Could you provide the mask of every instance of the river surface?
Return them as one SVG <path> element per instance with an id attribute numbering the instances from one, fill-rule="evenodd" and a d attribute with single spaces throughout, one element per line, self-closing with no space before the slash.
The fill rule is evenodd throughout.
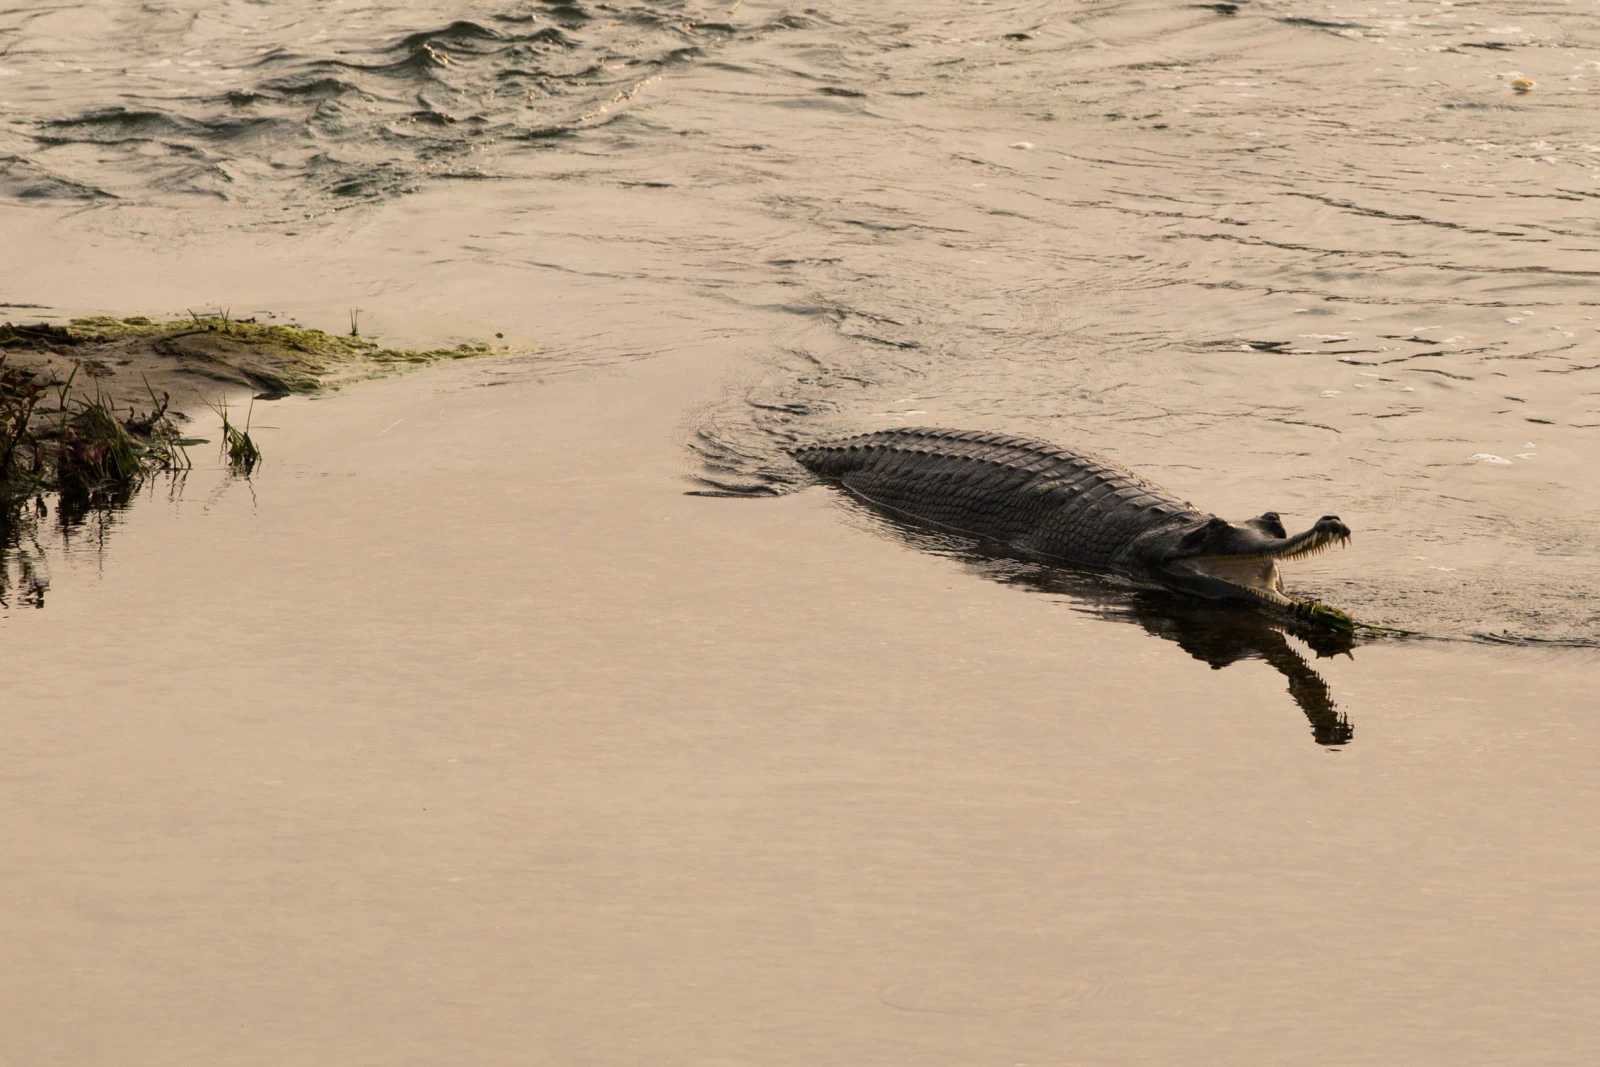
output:
<path id="1" fill-rule="evenodd" d="M 78 314 L 262 313 L 413 345 L 502 336 L 524 353 L 254 407 L 267 464 L 248 482 L 210 464 L 74 526 L 34 513 L 0 538 L 1 761 L 0 1063 L 1585 1064 L 1600 1056 L 1600 719 L 1600 14 L 1588 3 L 635 3 L 113 3 L 0 10 L 0 317 L 63 319 Z M 1419 636 L 1338 646 L 1261 618 L 996 560 L 878 518 L 806 479 L 784 452 L 798 442 L 903 424 L 1011 431 L 1101 453 L 1230 518 L 1278 510 L 1292 529 L 1334 512 L 1356 531 L 1352 548 L 1286 567 L 1289 588 Z"/>

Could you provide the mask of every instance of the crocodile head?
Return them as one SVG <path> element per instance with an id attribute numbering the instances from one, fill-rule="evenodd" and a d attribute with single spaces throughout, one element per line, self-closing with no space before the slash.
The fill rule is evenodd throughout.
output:
<path id="1" fill-rule="evenodd" d="M 1279 606 L 1293 607 L 1297 602 L 1284 593 L 1277 562 L 1310 556 L 1350 540 L 1351 530 L 1335 516 L 1323 516 L 1309 529 L 1289 537 L 1277 513 L 1271 512 L 1237 524 L 1214 516 L 1205 516 L 1164 528 L 1136 548 L 1147 573 L 1161 583 L 1191 594 L 1217 599 L 1255 599 Z"/>

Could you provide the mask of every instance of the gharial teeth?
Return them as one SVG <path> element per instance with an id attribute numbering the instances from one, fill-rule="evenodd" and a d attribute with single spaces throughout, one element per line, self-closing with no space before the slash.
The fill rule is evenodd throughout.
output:
<path id="1" fill-rule="evenodd" d="M 1346 536 L 1319 534 L 1316 538 L 1297 550 L 1293 550 L 1271 558 L 1276 558 L 1284 561 L 1310 557 L 1325 551 L 1336 543 L 1343 547 L 1348 547 L 1350 538 Z"/>

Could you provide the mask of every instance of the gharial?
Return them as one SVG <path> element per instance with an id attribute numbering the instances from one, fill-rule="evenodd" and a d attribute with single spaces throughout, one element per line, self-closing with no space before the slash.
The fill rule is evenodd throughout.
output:
<path id="1" fill-rule="evenodd" d="M 904 427 L 794 448 L 791 454 L 812 472 L 835 481 L 868 503 L 912 519 L 997 544 L 1007 555 L 1107 571 L 1188 594 L 1217 599 L 1243 599 L 1274 606 L 1339 629 L 1354 627 L 1347 615 L 1317 601 L 1298 601 L 1284 593 L 1278 562 L 1308 556 L 1350 541 L 1351 531 L 1336 515 L 1323 516 L 1311 528 L 1290 537 L 1275 511 L 1236 524 L 1206 513 L 1119 465 L 1088 454 L 999 433 Z"/>

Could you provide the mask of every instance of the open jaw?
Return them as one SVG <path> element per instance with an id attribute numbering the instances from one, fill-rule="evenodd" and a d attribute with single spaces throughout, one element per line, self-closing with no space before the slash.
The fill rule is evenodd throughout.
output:
<path id="1" fill-rule="evenodd" d="M 1294 537 L 1274 540 L 1257 551 L 1195 556 L 1174 561 L 1169 565 L 1180 573 L 1222 583 L 1231 591 L 1236 591 L 1278 606 L 1294 606 L 1297 602 L 1283 592 L 1278 562 L 1309 557 L 1324 551 L 1336 544 L 1347 545 L 1350 539 L 1349 530 L 1337 522 L 1329 523 L 1325 521 Z"/>

